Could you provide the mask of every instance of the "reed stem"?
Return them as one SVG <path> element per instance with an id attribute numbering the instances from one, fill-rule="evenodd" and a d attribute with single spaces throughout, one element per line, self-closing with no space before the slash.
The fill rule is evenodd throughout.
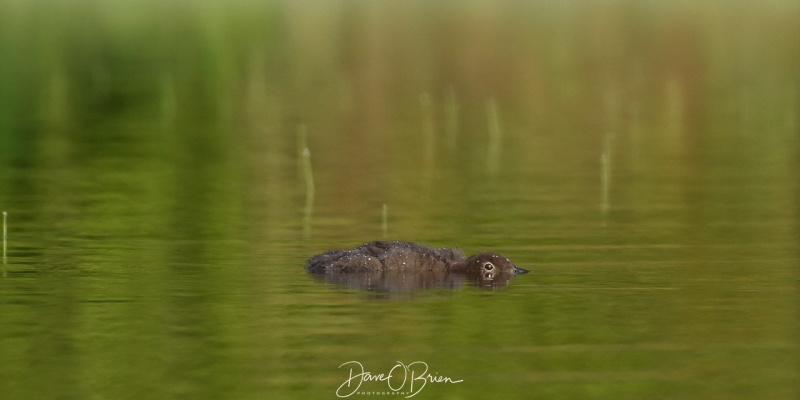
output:
<path id="1" fill-rule="evenodd" d="M 497 101 L 492 97 L 487 103 L 488 134 L 489 134 L 487 161 L 487 169 L 490 174 L 494 174 L 498 171 L 501 156 L 502 146 L 502 128 Z"/>
<path id="2" fill-rule="evenodd" d="M 315 191 L 314 187 L 313 176 L 310 159 L 310 151 L 306 146 L 302 151 L 302 158 L 301 156 L 302 167 L 306 190 L 306 195 L 304 211 L 304 233 L 305 237 L 310 236 L 310 228 L 313 210 L 314 191 Z"/>
<path id="3" fill-rule="evenodd" d="M 7 212 L 3 210 L 3 263 L 5 264 L 7 261 Z"/>
<path id="4" fill-rule="evenodd" d="M 303 158 L 303 152 L 308 148 L 307 139 L 307 129 L 305 124 L 299 124 L 297 128 L 297 150 L 298 174 L 304 173 Z"/>
<path id="5" fill-rule="evenodd" d="M 609 200 L 610 192 L 610 172 L 611 164 L 610 155 L 607 153 L 603 153 L 601 156 L 601 209 L 604 214 L 608 212 L 610 207 L 610 198 Z"/>

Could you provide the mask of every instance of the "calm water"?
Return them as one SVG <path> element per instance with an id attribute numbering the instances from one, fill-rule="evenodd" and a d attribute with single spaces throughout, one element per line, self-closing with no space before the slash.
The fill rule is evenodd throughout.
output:
<path id="1" fill-rule="evenodd" d="M 0 275 L 0 397 L 4 399 L 205 399 L 324 398 L 511 399 L 794 399 L 800 395 L 798 269 L 800 262 L 800 60 L 797 4 L 651 6 L 628 4 L 523 6 L 517 3 L 463 2 L 451 4 L 352 2 L 250 4 L 240 0 L 224 6 L 213 3 L 127 6 L 108 2 L 38 6 L 27 2 L 10 2 L 0 15 L 0 207 L 8 213 L 8 254 Z M 393 294 L 369 292 L 322 283 L 304 272 L 305 259 L 320 252 L 384 238 L 502 253 L 530 272 L 493 291 L 471 287 Z M 392 373 L 390 381 L 344 382 L 362 368 L 375 378 Z M 423 385 L 418 378 L 426 365 L 435 381 Z"/>

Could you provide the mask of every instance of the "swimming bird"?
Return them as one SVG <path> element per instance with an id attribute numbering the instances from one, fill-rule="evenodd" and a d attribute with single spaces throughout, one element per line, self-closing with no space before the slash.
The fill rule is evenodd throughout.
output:
<path id="1" fill-rule="evenodd" d="M 417 272 L 454 273 L 479 276 L 484 279 L 492 279 L 499 276 L 509 277 L 529 272 L 518 267 L 506 257 L 495 253 L 480 253 L 468 257 L 459 249 L 431 247 L 409 242 L 391 241 L 372 241 L 352 249 L 329 251 L 309 258 L 306 268 L 309 272 L 318 274 L 380 272 L 402 272 L 413 273 Z"/>

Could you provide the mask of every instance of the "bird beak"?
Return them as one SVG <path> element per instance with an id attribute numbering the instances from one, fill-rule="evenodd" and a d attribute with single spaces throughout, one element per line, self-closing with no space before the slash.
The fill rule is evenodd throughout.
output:
<path id="1" fill-rule="evenodd" d="M 529 270 L 523 269 L 515 266 L 514 270 L 514 274 L 517 275 L 524 274 L 530 272 Z"/>

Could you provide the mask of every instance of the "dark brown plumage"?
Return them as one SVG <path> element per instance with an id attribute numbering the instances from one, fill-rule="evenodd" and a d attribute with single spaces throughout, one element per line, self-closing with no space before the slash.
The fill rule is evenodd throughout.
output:
<path id="1" fill-rule="evenodd" d="M 516 267 L 508 258 L 501 255 L 492 253 L 480 253 L 467 258 L 461 250 L 446 248 L 435 248 L 408 242 L 386 241 L 375 241 L 347 250 L 335 250 L 317 255 L 309 259 L 306 267 L 309 272 L 316 273 L 338 273 L 391 271 L 404 272 L 436 272 L 473 274 L 504 275 L 511 276 L 529 271 Z"/>

